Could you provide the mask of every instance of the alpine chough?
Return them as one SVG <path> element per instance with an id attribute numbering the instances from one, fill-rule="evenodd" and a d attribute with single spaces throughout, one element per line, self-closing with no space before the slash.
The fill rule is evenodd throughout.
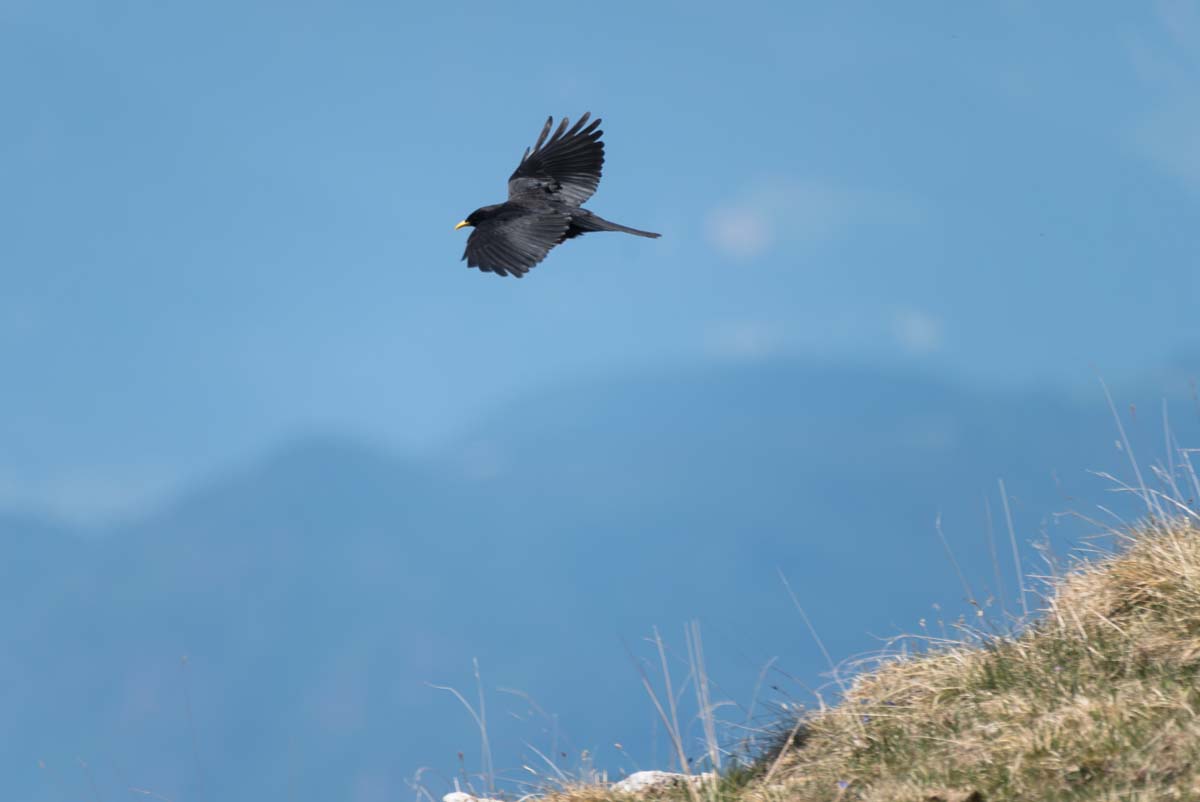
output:
<path id="1" fill-rule="evenodd" d="M 541 261 L 555 245 L 588 232 L 616 231 L 655 239 L 661 235 L 609 222 L 581 206 L 597 189 L 604 160 L 604 147 L 599 118 L 588 124 L 590 111 L 568 129 L 569 120 L 564 117 L 552 134 L 553 118 L 548 118 L 533 148 L 528 148 L 508 182 L 508 200 L 503 203 L 481 207 L 455 226 L 455 230 L 467 226 L 475 227 L 467 242 L 463 258 L 472 267 L 500 275 L 521 277 Z"/>

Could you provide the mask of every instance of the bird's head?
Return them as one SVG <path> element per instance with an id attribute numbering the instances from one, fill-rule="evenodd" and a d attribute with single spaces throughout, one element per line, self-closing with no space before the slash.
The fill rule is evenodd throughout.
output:
<path id="1" fill-rule="evenodd" d="M 477 209 L 466 217 L 466 218 L 454 226 L 455 230 L 458 230 L 465 227 L 475 227 L 483 216 L 484 209 Z"/>
<path id="2" fill-rule="evenodd" d="M 492 218 L 505 215 L 506 204 L 495 204 L 478 208 L 455 226 L 455 231 L 464 227 L 473 227 Z"/>

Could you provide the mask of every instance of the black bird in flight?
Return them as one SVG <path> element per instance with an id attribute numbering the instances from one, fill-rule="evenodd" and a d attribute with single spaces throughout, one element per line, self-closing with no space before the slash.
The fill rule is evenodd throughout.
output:
<path id="1" fill-rule="evenodd" d="M 463 258 L 471 267 L 505 276 L 510 274 L 519 278 L 540 262 L 555 245 L 588 232 L 615 231 L 656 239 L 660 234 L 639 230 L 610 222 L 583 208 L 582 204 L 597 190 L 605 154 L 599 118 L 587 125 L 590 115 L 588 111 L 568 130 L 569 120 L 564 117 L 552 135 L 553 117 L 548 118 L 533 148 L 527 150 L 508 182 L 508 202 L 478 208 L 454 228 L 475 227 L 467 242 Z"/>

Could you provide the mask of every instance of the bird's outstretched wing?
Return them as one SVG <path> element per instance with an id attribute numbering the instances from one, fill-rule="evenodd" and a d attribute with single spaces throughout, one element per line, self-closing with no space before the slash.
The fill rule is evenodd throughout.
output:
<path id="1" fill-rule="evenodd" d="M 604 146 L 601 140 L 600 118 L 588 123 L 590 112 L 586 112 L 568 131 L 569 119 L 564 117 L 552 135 L 553 117 L 548 119 L 534 147 L 526 150 L 521 162 L 510 178 L 508 184 L 510 200 L 554 200 L 577 206 L 581 205 L 594 194 L 600 180 L 604 157 Z"/>
<path id="2" fill-rule="evenodd" d="M 505 276 L 510 274 L 519 278 L 544 259 L 549 250 L 563 240 L 569 224 L 569 216 L 551 211 L 529 211 L 519 210 L 510 215 L 502 215 L 483 221 L 476 226 L 468 239 L 463 257 L 471 267 Z"/>

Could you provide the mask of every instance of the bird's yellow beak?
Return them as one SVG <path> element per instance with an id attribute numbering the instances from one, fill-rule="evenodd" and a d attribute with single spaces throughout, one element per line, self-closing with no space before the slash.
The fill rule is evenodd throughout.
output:
<path id="1" fill-rule="evenodd" d="M 470 226 L 471 224 L 465 220 L 464 220 L 455 225 L 454 230 L 458 230 L 464 227 Z"/>

